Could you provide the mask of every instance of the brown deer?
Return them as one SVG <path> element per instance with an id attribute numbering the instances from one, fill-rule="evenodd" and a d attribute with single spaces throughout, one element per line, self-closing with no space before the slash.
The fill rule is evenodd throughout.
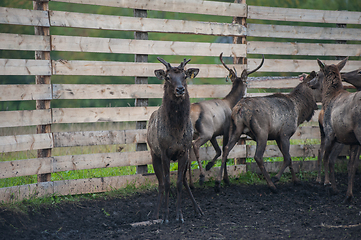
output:
<path id="1" fill-rule="evenodd" d="M 227 183 L 229 182 L 226 167 L 227 156 L 238 140 L 242 133 L 251 137 L 257 144 L 254 158 L 258 165 L 266 180 L 268 185 L 273 192 L 277 191 L 274 184 L 279 180 L 286 167 L 290 169 L 293 182 L 297 184 L 298 180 L 292 166 L 291 156 L 289 152 L 290 144 L 289 140 L 295 132 L 298 126 L 305 121 L 309 121 L 317 108 L 315 96 L 319 96 L 319 90 L 313 90 L 306 84 L 317 74 L 314 71 L 293 89 L 291 93 L 287 94 L 278 93 L 263 97 L 249 97 L 241 99 L 232 110 L 229 138 L 228 144 L 225 147 L 223 152 L 221 169 L 216 179 L 215 190 L 220 192 L 220 184 L 223 170 L 224 174 L 223 180 Z M 276 140 L 278 146 L 283 155 L 284 161 L 280 170 L 276 176 L 271 179 L 263 164 L 263 156 L 267 144 L 267 140 Z"/>
<path id="2" fill-rule="evenodd" d="M 323 128 L 324 108 L 322 108 L 319 114 L 318 120 L 320 129 L 321 141 L 321 146 L 318 152 L 317 166 L 317 170 L 318 174 L 315 182 L 322 183 L 321 174 L 321 165 L 322 159 L 324 160 L 325 176 L 324 185 L 330 185 L 329 172 L 329 161 L 335 162 L 337 158 L 341 152 L 344 146 L 343 144 L 336 142 L 334 146 L 331 151 L 329 159 L 323 159 L 323 154 L 321 151 L 322 147 L 324 144 L 324 133 Z M 347 82 L 355 86 L 359 92 L 361 89 L 361 70 L 354 70 L 354 71 L 343 73 L 341 73 L 341 80 Z M 313 81 L 309 82 L 316 86 L 316 88 L 321 88 L 324 77 L 323 71 L 319 71 L 316 76 L 315 80 L 311 80 Z M 343 66 L 339 65 L 340 69 L 339 70 L 340 72 Z M 361 150 L 359 147 L 359 151 Z"/>
<path id="3" fill-rule="evenodd" d="M 353 182 L 359 155 L 359 147 L 361 144 L 361 92 L 357 92 L 351 93 L 345 90 L 342 85 L 340 71 L 346 63 L 348 58 L 347 58 L 336 64 L 327 65 L 316 59 L 324 76 L 322 83 L 322 107 L 324 110 L 323 125 L 324 139 L 324 143 L 321 147 L 321 153 L 326 163 L 329 162 L 330 177 L 331 185 L 334 192 L 338 192 L 335 180 L 334 171 L 334 160 L 332 160 L 330 155 L 336 143 L 350 145 L 350 157 L 348 165 L 348 186 L 345 201 L 351 201 L 353 197 L 352 188 L 353 190 Z M 313 85 L 312 81 L 310 84 Z"/>
<path id="4" fill-rule="evenodd" d="M 217 153 L 212 160 L 207 164 L 206 168 L 207 172 L 212 167 L 219 156 L 221 156 L 221 150 L 217 142 L 216 136 L 223 135 L 223 146 L 227 145 L 230 120 L 232 109 L 239 100 L 246 94 L 247 88 L 247 77 L 261 68 L 264 62 L 264 56 L 259 66 L 255 69 L 249 72 L 245 69 L 238 78 L 236 72 L 229 68 L 227 66 L 224 62 L 222 57 L 223 53 L 220 53 L 220 60 L 223 65 L 229 72 L 228 78 L 231 80 L 232 84 L 231 90 L 225 98 L 221 99 L 213 99 L 191 104 L 191 110 L 190 114 L 194 131 L 193 142 L 193 148 L 200 171 L 200 179 L 199 181 L 202 186 L 205 178 L 204 171 L 202 164 L 199 158 L 199 148 L 209 140 Z M 190 186 L 193 187 L 193 184 L 191 176 L 190 161 L 189 166 L 189 176 Z"/>
<path id="5" fill-rule="evenodd" d="M 200 70 L 196 68 L 184 69 L 185 65 L 191 60 L 185 60 L 177 67 L 173 67 L 163 59 L 158 57 L 157 59 L 166 66 L 166 72 L 163 69 L 155 70 L 156 77 L 161 80 L 165 80 L 164 87 L 164 93 L 162 103 L 158 110 L 152 113 L 149 122 L 147 133 L 147 140 L 151 154 L 153 167 L 159 183 L 157 205 L 154 213 L 157 220 L 159 217 L 159 211 L 164 197 L 165 203 L 165 215 L 163 219 L 165 223 L 169 223 L 169 206 L 170 176 L 170 160 L 178 161 L 177 192 L 176 215 L 176 220 L 184 223 L 181 207 L 181 198 L 182 186 L 184 185 L 192 201 L 195 212 L 203 216 L 203 212 L 196 202 L 189 187 L 185 176 L 187 169 L 189 158 L 189 153 L 192 143 L 193 130 L 189 114 L 190 112 L 190 103 L 186 79 L 195 77 Z"/>

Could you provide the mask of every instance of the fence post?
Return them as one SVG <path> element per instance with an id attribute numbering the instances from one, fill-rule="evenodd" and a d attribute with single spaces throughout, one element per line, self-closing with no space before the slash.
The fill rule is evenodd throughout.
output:
<path id="1" fill-rule="evenodd" d="M 233 19 L 233 23 L 240 24 L 246 27 L 246 17 L 234 17 Z M 244 37 L 234 37 L 233 40 L 233 44 L 246 44 L 246 36 L 242 36 Z M 234 57 L 233 62 L 234 60 L 234 64 L 247 64 L 247 58 L 241 57 Z M 234 161 L 236 165 L 239 164 L 245 164 L 246 162 L 246 158 L 235 158 Z M 246 140 L 243 138 L 241 138 L 238 142 L 239 145 L 244 145 L 246 144 Z M 236 0 L 233 2 L 237 3 L 246 4 L 246 0 Z"/>
<path id="2" fill-rule="evenodd" d="M 35 51 L 35 60 L 50 60 L 50 51 Z M 48 6 L 48 2 L 33 1 L 33 9 L 36 10 L 48 11 L 49 10 Z M 51 84 L 51 76 L 36 75 L 35 78 L 36 84 Z M 50 109 L 50 105 L 51 101 L 49 100 L 36 100 L 36 109 Z M 40 35 L 49 36 L 50 34 L 49 27 L 34 27 L 35 35 Z M 52 149 L 39 149 L 37 152 L 37 157 L 40 158 L 51 157 Z M 51 133 L 51 123 L 46 125 L 37 125 L 37 133 Z M 45 174 L 40 174 L 36 177 L 38 182 L 44 182 L 51 181 L 51 173 L 47 173 Z"/>
<path id="3" fill-rule="evenodd" d="M 144 40 L 148 40 L 148 33 L 146 32 L 134 32 L 134 38 L 137 39 Z M 148 55 L 144 54 L 136 54 L 135 57 L 135 62 L 148 62 Z M 136 98 L 135 101 L 135 106 L 139 107 L 142 106 L 148 106 L 148 99 Z M 134 17 L 139 17 L 146 18 L 147 16 L 147 10 L 144 10 L 134 9 Z M 148 168 L 147 165 L 139 165 L 136 170 L 137 174 L 143 174 L 148 172 Z M 135 77 L 135 84 L 147 84 L 148 82 L 148 78 L 146 77 Z M 146 151 L 147 147 L 146 143 L 137 143 L 136 146 L 136 151 Z M 136 124 L 136 129 L 146 129 L 146 121 L 137 121 Z"/>

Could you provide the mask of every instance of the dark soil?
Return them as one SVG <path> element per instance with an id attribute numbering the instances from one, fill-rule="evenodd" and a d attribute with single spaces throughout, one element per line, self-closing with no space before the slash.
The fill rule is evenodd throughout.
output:
<path id="1" fill-rule="evenodd" d="M 104 199 L 86 200 L 48 205 L 38 208 L 29 207 L 28 214 L 11 211 L 4 207 L 0 207 L 0 239 L 296 239 L 361 239 L 361 174 L 357 173 L 355 181 L 354 192 L 354 201 L 350 204 L 341 203 L 345 196 L 347 185 L 347 174 L 337 174 L 338 186 L 341 194 L 333 195 L 323 186 L 317 184 L 314 180 L 304 181 L 299 185 L 295 186 L 291 183 L 277 183 L 278 193 L 272 193 L 266 185 L 254 185 L 234 184 L 230 186 L 223 186 L 220 193 L 216 194 L 212 187 L 197 188 L 192 191 L 205 214 L 203 217 L 196 217 L 192 206 L 187 194 L 183 191 L 182 208 L 185 220 L 184 224 L 175 221 L 175 197 L 171 196 L 170 207 L 170 224 L 154 224 L 149 226 L 133 227 L 129 224 L 138 222 L 150 220 L 153 212 L 157 194 L 155 190 L 126 197 L 116 197 Z"/>

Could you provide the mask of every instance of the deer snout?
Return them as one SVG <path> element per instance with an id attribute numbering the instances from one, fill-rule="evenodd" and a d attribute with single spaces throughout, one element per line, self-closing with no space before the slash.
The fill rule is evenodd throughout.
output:
<path id="1" fill-rule="evenodd" d="M 177 98 L 178 97 L 183 96 L 185 93 L 185 87 L 181 86 L 178 86 L 175 90 Z"/>

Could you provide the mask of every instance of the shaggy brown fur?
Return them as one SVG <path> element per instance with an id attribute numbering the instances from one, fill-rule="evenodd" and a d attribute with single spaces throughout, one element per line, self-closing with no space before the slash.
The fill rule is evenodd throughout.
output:
<path id="1" fill-rule="evenodd" d="M 226 161 L 229 153 L 243 133 L 248 135 L 257 143 L 255 156 L 254 157 L 270 188 L 275 192 L 277 191 L 274 183 L 278 181 L 286 167 L 289 167 L 292 174 L 292 178 L 295 183 L 299 182 L 292 167 L 291 157 L 289 153 L 289 149 L 290 145 L 289 141 L 291 137 L 302 122 L 310 120 L 314 112 L 317 108 L 315 96 L 319 95 L 317 90 L 313 90 L 308 86 L 307 82 L 315 77 L 315 72 L 313 72 L 289 94 L 283 94 L 279 93 L 264 97 L 244 98 L 239 101 L 232 111 L 229 141 L 224 150 L 222 158 L 222 165 L 216 181 L 215 191 L 219 191 L 219 187 L 223 169 L 225 172 L 223 179 L 228 183 L 228 176 L 226 170 Z M 283 155 L 284 159 L 283 165 L 278 173 L 272 180 L 263 165 L 263 155 L 267 144 L 267 140 L 276 140 L 278 146 Z"/>
<path id="2" fill-rule="evenodd" d="M 181 209 L 181 198 L 182 186 L 184 185 L 192 201 L 196 213 L 203 214 L 202 211 L 196 202 L 187 183 L 185 176 L 188 164 L 189 153 L 191 146 L 193 132 L 189 114 L 190 105 L 189 96 L 187 88 L 186 78 L 194 78 L 200 70 L 193 68 L 184 71 L 184 67 L 190 60 L 182 62 L 179 67 L 173 67 L 163 59 L 158 58 L 167 68 L 167 70 L 155 70 L 155 74 L 160 80 L 165 80 L 163 102 L 159 109 L 152 114 L 149 121 L 147 136 L 147 140 L 151 152 L 153 167 L 159 183 L 159 189 L 157 205 L 154 214 L 155 218 L 159 219 L 159 211 L 164 197 L 165 203 L 165 212 L 164 221 L 168 223 L 169 209 L 170 173 L 170 160 L 178 161 L 177 195 L 176 220 L 184 221 Z"/>

